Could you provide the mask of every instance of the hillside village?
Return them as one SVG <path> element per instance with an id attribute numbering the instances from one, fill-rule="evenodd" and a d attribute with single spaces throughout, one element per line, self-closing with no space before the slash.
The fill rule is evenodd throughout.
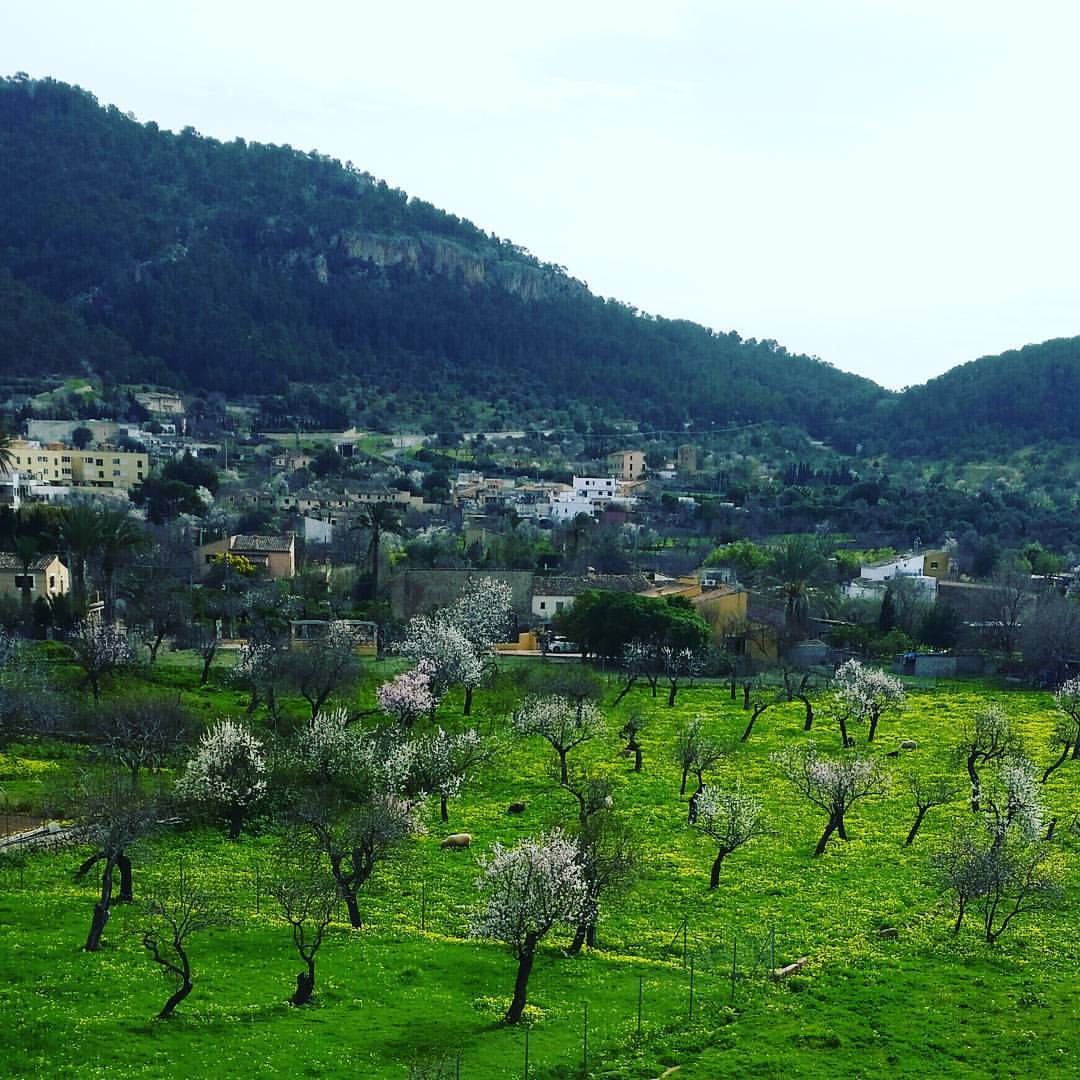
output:
<path id="1" fill-rule="evenodd" d="M 1072 670 L 1080 653 L 1070 625 L 1048 657 L 1045 646 L 1022 653 L 1024 629 L 1062 620 L 1048 605 L 1076 590 L 1078 571 L 1034 544 L 1006 565 L 946 535 L 904 550 L 868 544 L 882 535 L 764 533 L 760 497 L 783 467 L 797 481 L 810 467 L 783 465 L 795 453 L 774 447 L 775 460 L 734 449 L 715 437 L 695 443 L 633 430 L 599 437 L 540 430 L 464 435 L 387 435 L 359 430 L 262 432 L 252 409 L 138 387 L 114 395 L 111 420 L 60 415 L 63 401 L 83 415 L 100 399 L 91 384 L 26 401 L 21 434 L 8 438 L 0 482 L 6 524 L 0 595 L 5 626 L 28 635 L 62 638 L 81 618 L 108 615 L 136 637 L 147 634 L 139 590 L 170 591 L 178 614 L 164 638 L 181 641 L 195 622 L 243 640 L 251 627 L 242 610 L 224 618 L 198 596 L 232 561 L 291 601 L 299 624 L 326 624 L 348 618 L 371 624 L 387 648 L 409 619 L 449 603 L 468 579 L 490 573 L 513 585 L 515 619 L 503 649 L 579 651 L 561 625 L 577 597 L 588 591 L 624 592 L 660 600 L 680 596 L 709 626 L 716 671 L 792 664 L 829 670 L 853 654 L 892 662 L 908 673 L 1015 669 L 1031 679 L 1053 680 Z M 98 551 L 80 551 L 64 518 L 76 507 L 129 520 L 134 532 L 103 573 Z M 736 499 L 715 496 L 741 486 Z M 82 567 L 73 585 L 72 560 Z"/>

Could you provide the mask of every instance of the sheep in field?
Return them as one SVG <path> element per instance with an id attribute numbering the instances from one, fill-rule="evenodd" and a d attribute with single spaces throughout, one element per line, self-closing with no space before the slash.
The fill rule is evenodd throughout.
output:
<path id="1" fill-rule="evenodd" d="M 471 843 L 471 835 L 467 833 L 450 834 L 445 837 L 440 846 L 443 849 L 464 849 L 469 847 Z"/>

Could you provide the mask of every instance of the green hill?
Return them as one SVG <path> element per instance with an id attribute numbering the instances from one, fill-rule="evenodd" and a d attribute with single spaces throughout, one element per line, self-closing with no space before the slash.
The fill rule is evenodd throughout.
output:
<path id="1" fill-rule="evenodd" d="M 851 447 L 864 417 L 892 396 L 875 384 L 779 346 L 643 313 L 620 302 L 597 297 L 560 267 L 540 262 L 523 249 L 337 160 L 291 148 L 205 138 L 189 127 L 177 134 L 143 123 L 74 86 L 17 76 L 0 82 L 0 157 L 5 195 L 0 204 L 0 256 L 9 277 L 0 278 L 0 363 L 9 374 L 88 368 L 124 380 L 148 380 L 229 393 L 284 393 L 289 382 L 348 385 L 400 417 L 485 403 L 506 419 L 541 418 L 572 406 L 607 418 L 632 417 L 660 426 L 777 420 Z"/>

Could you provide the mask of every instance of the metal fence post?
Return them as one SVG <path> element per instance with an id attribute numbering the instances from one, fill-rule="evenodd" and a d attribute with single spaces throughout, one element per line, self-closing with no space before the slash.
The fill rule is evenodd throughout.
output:
<path id="1" fill-rule="evenodd" d="M 689 1019 L 693 1019 L 694 997 L 694 980 L 695 976 L 694 963 L 694 958 L 691 956 L 690 963 L 689 998 Z"/>
<path id="2" fill-rule="evenodd" d="M 583 1002 L 583 1072 L 587 1073 L 588 1067 L 588 1002 Z"/>

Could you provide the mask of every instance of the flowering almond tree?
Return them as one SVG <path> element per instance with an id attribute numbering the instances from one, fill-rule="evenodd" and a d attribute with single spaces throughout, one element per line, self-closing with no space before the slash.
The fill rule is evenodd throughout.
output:
<path id="1" fill-rule="evenodd" d="M 491 654 L 496 644 L 507 639 L 511 626 L 513 612 L 512 589 L 507 583 L 491 577 L 471 578 L 466 584 L 460 597 L 442 613 L 443 617 L 456 627 L 472 645 L 478 656 L 482 658 Z"/>
<path id="2" fill-rule="evenodd" d="M 979 769 L 981 765 L 1003 761 L 1017 754 L 1020 749 L 1020 741 L 1013 731 L 1009 718 L 998 703 L 990 702 L 965 721 L 961 727 L 960 736 L 955 751 L 956 755 L 965 765 L 971 784 L 971 808 L 974 814 L 981 811 L 981 779 Z"/>
<path id="3" fill-rule="evenodd" d="M 339 897 L 345 902 L 352 927 L 362 926 L 358 895 L 379 861 L 410 836 L 422 830 L 415 803 L 402 796 L 413 770 L 413 746 L 397 733 L 361 733 L 348 726 L 345 709 L 317 716 L 299 732 L 290 755 L 298 776 L 288 817 L 307 836 L 333 877 Z"/>
<path id="4" fill-rule="evenodd" d="M 470 930 L 474 936 L 490 938 L 507 943 L 518 962 L 513 998 L 505 1016 L 505 1023 L 518 1024 L 525 1006 L 527 987 L 537 947 L 542 939 L 558 924 L 576 921 L 586 898 L 586 887 L 576 845 L 556 830 L 536 840 L 526 840 L 509 850 L 496 843 L 490 858 L 482 864 L 482 873 L 476 884 L 483 895 L 483 906 L 471 917 Z"/>
<path id="5" fill-rule="evenodd" d="M 869 796 L 886 794 L 891 778 L 875 761 L 853 756 L 833 760 L 820 756 L 815 744 L 811 742 L 800 748 L 794 748 L 773 754 L 772 758 L 791 782 L 812 804 L 829 815 L 826 828 L 814 852 L 816 856 L 824 853 L 828 842 L 835 831 L 844 840 L 848 839 L 845 824 L 845 816 L 855 802 Z"/>
<path id="6" fill-rule="evenodd" d="M 380 709 L 393 718 L 405 729 L 411 728 L 418 718 L 435 711 L 438 700 L 432 688 L 436 667 L 432 659 L 426 656 L 421 658 L 416 668 L 398 675 L 383 684 L 376 693 Z"/>
<path id="7" fill-rule="evenodd" d="M 559 694 L 527 697 L 513 716 L 513 728 L 519 734 L 540 736 L 550 743 L 558 757 L 560 769 L 560 781 L 564 786 L 568 781 L 567 755 L 569 751 L 600 734 L 604 726 L 604 715 L 595 703 L 586 699 L 574 701 Z"/>
<path id="8" fill-rule="evenodd" d="M 715 842 L 718 852 L 712 865 L 709 888 L 715 890 L 718 886 L 722 862 L 726 857 L 752 839 L 766 833 L 761 802 L 744 794 L 737 782 L 735 787 L 729 791 L 706 785 L 698 794 L 697 815 L 692 825 Z"/>
<path id="9" fill-rule="evenodd" d="M 1054 695 L 1055 704 L 1072 727 L 1071 746 L 1073 760 L 1080 760 L 1080 676 L 1075 676 L 1064 682 Z"/>
<path id="10" fill-rule="evenodd" d="M 115 626 L 87 620 L 79 623 L 66 640 L 73 651 L 77 663 L 82 668 L 95 700 L 99 700 L 101 683 L 105 678 L 131 664 L 134 660 L 134 654 L 124 634 Z"/>
<path id="11" fill-rule="evenodd" d="M 413 761 L 412 785 L 416 790 L 439 796 L 441 821 L 448 822 L 448 801 L 459 793 L 468 775 L 484 759 L 484 750 L 479 734 L 473 729 L 459 733 L 449 733 L 440 728 L 413 739 L 412 747 Z"/>
<path id="12" fill-rule="evenodd" d="M 461 630 L 444 618 L 423 616 L 416 616 L 410 622 L 400 651 L 419 664 L 425 663 L 430 674 L 430 689 L 436 700 L 441 699 L 450 687 L 460 684 L 465 690 L 464 714 L 469 716 L 473 691 L 482 682 L 485 672 L 483 660 L 478 656 L 474 647 Z"/>
<path id="13" fill-rule="evenodd" d="M 865 667 L 857 660 L 851 659 L 844 663 L 835 674 L 834 698 L 844 747 L 851 745 L 847 731 L 847 721 L 869 724 L 868 742 L 873 742 L 880 719 L 889 712 L 896 712 L 904 708 L 906 697 L 901 680 L 878 669 Z"/>
<path id="14" fill-rule="evenodd" d="M 195 755 L 188 763 L 184 774 L 177 783 L 177 794 L 194 802 L 204 803 L 219 809 L 229 821 L 229 839 L 237 839 L 240 835 L 247 812 L 265 796 L 268 784 L 268 769 L 262 741 L 245 725 L 224 718 L 203 735 Z"/>

